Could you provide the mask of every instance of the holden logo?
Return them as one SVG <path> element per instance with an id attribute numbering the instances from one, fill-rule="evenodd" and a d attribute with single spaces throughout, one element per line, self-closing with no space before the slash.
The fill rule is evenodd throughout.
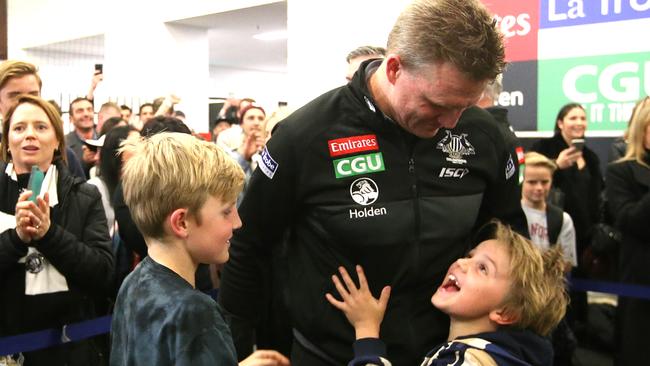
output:
<path id="1" fill-rule="evenodd" d="M 373 204 L 377 200 L 378 196 L 378 188 L 376 184 L 372 179 L 366 178 L 360 178 L 351 183 L 350 189 L 350 193 L 353 200 L 357 203 L 365 206 Z"/>

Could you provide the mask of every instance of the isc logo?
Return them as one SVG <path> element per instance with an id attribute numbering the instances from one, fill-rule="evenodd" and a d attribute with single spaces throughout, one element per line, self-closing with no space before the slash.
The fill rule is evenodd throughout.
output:
<path id="1" fill-rule="evenodd" d="M 451 167 L 453 168 L 442 168 L 440 172 L 439 177 L 450 178 L 459 178 L 459 179 L 463 177 L 469 173 L 469 169 L 465 168 L 455 168 Z"/>

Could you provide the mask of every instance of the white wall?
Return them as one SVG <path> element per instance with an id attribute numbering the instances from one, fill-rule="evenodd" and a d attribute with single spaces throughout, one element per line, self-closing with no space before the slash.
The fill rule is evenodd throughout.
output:
<path id="1" fill-rule="evenodd" d="M 227 97 L 231 96 L 239 98 L 252 97 L 269 112 L 275 109 L 278 101 L 286 101 L 289 94 L 288 87 L 288 75 L 285 73 L 277 73 L 243 69 L 221 66 L 211 66 L 210 70 L 209 93 L 210 97 Z"/>
<path id="2" fill-rule="evenodd" d="M 350 51 L 362 45 L 386 46 L 388 33 L 400 12 L 409 1 L 404 0 L 313 0 L 311 1 L 289 1 L 287 10 L 289 38 L 288 43 L 288 65 L 290 102 L 294 107 L 305 103 L 328 90 L 345 84 L 346 66 L 345 58 Z"/>

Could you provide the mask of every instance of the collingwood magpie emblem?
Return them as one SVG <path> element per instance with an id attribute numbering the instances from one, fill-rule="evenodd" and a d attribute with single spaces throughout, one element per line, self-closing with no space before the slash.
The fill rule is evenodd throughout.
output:
<path id="1" fill-rule="evenodd" d="M 467 161 L 463 157 L 467 155 L 475 155 L 475 150 L 471 143 L 467 139 L 467 134 L 453 135 L 450 130 L 446 130 L 446 136 L 438 142 L 436 148 L 441 150 L 448 155 L 446 160 L 456 164 L 465 164 Z"/>

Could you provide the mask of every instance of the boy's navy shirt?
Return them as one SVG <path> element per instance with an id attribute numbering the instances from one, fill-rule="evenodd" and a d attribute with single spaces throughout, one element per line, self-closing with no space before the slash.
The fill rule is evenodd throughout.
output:
<path id="1" fill-rule="evenodd" d="M 110 366 L 127 365 L 238 365 L 230 331 L 216 303 L 208 296 L 195 289 L 175 272 L 147 257 L 140 264 L 125 280 L 119 292 L 114 311 L 111 333 L 111 353 Z"/>
<path id="2" fill-rule="evenodd" d="M 512 329 L 504 328 L 493 332 L 487 332 L 461 337 L 455 340 L 438 345 L 426 354 L 423 366 L 433 366 L 437 365 L 456 366 L 464 365 L 465 352 L 471 348 L 484 350 L 498 365 L 509 366 L 553 366 L 553 349 L 549 340 L 528 330 Z M 364 338 L 354 342 L 354 353 L 355 357 L 347 366 L 390 366 L 392 362 L 388 361 L 385 344 L 378 338 Z M 470 339 L 474 340 L 474 346 L 462 342 Z M 481 344 L 480 348 L 477 344 Z"/>

